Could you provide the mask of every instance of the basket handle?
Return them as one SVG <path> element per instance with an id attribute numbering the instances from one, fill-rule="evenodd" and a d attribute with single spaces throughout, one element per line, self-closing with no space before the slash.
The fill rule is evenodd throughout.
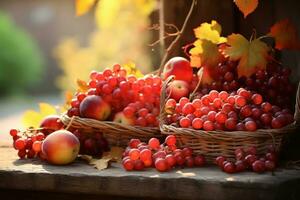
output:
<path id="1" fill-rule="evenodd" d="M 294 117 L 296 126 L 299 127 L 300 127 L 300 83 L 299 81 L 296 97 L 295 112 Z"/>

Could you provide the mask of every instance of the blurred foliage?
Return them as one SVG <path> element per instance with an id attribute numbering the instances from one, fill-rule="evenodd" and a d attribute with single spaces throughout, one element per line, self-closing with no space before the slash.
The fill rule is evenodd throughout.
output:
<path id="1" fill-rule="evenodd" d="M 88 41 L 86 46 L 82 46 L 76 38 L 67 38 L 62 41 L 55 50 L 55 55 L 64 74 L 58 78 L 57 83 L 60 88 L 64 90 L 76 90 L 76 79 L 87 80 L 90 70 L 101 70 L 107 67 L 111 67 L 114 63 L 118 63 L 122 64 L 134 61 L 139 69 L 144 73 L 152 70 L 150 66 L 150 59 L 147 55 L 148 42 L 149 36 L 149 16 L 156 6 L 156 0 L 100 0 L 97 4 L 95 10 L 95 18 L 98 28 L 95 32 L 88 36 Z"/>
<path id="2" fill-rule="evenodd" d="M 18 92 L 21 93 L 30 87 L 31 87 L 40 80 L 42 70 L 43 66 L 43 60 L 39 50 L 35 42 L 27 33 L 16 26 L 9 18 L 9 17 L 2 13 L 0 13 L 0 92 L 1 90 L 0 96 L 2 96 Z"/>

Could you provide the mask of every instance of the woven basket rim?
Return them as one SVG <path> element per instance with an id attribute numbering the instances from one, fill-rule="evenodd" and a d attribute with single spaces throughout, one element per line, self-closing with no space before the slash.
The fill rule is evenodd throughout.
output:
<path id="1" fill-rule="evenodd" d="M 85 124 L 89 124 L 89 127 L 94 128 L 95 128 L 98 126 L 104 125 L 105 126 L 109 126 L 121 128 L 126 130 L 137 131 L 137 132 L 142 131 L 148 131 L 146 132 L 152 131 L 156 131 L 154 132 L 160 131 L 159 127 L 148 127 L 134 126 L 123 124 L 117 122 L 109 121 L 100 121 L 95 119 L 89 118 L 84 118 L 77 116 L 70 117 L 65 113 L 63 113 L 60 118 L 65 125 L 68 126 L 71 121 L 79 123 L 85 122 Z"/>

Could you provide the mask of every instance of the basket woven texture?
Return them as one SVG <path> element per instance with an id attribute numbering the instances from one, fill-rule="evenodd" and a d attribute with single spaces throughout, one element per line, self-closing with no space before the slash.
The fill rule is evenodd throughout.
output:
<path id="1" fill-rule="evenodd" d="M 159 138 L 162 136 L 158 127 L 145 127 L 131 126 L 115 122 L 109 121 L 101 121 L 93 119 L 76 117 L 70 117 L 64 113 L 61 117 L 62 122 L 67 126 L 77 129 L 81 129 L 85 133 L 102 132 L 104 136 L 108 141 L 110 145 L 115 146 L 126 147 L 131 138 L 137 138 L 144 142 L 148 141 L 150 138 L 155 137 Z"/>
<path id="2" fill-rule="evenodd" d="M 255 132 L 243 131 L 211 131 L 197 130 L 189 128 L 179 128 L 172 125 L 166 125 L 165 120 L 166 113 L 164 113 L 164 105 L 166 101 L 166 89 L 168 82 L 167 80 L 163 86 L 161 96 L 161 114 L 160 127 L 161 133 L 167 135 L 171 134 L 175 135 L 178 141 L 178 147 L 191 147 L 195 153 L 204 154 L 209 163 L 212 163 L 216 157 L 222 155 L 228 158 L 234 158 L 234 153 L 235 149 L 241 147 L 245 148 L 255 146 L 257 149 L 258 154 L 262 154 L 266 152 L 269 145 L 273 145 L 279 150 L 282 143 L 283 137 L 291 133 L 296 132 L 300 125 L 300 82 L 299 84 L 297 93 L 296 98 L 295 115 L 294 116 L 295 122 L 287 126 L 280 129 L 259 129 Z"/>

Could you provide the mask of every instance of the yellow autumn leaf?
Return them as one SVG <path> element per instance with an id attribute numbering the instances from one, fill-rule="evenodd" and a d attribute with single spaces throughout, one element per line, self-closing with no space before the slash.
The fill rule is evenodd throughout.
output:
<path id="1" fill-rule="evenodd" d="M 134 75 L 138 78 L 140 78 L 144 76 L 141 72 L 136 66 L 136 64 L 131 61 L 129 61 L 129 62 L 123 65 L 123 68 L 127 71 L 127 75 Z"/>
<path id="2" fill-rule="evenodd" d="M 224 52 L 225 56 L 228 56 L 230 60 L 236 61 L 239 60 L 238 69 L 238 75 L 239 77 L 244 76 L 248 77 L 252 75 L 253 73 L 259 69 L 265 69 L 266 67 L 269 48 L 265 43 L 258 39 L 255 39 L 251 41 L 248 41 L 245 37 L 240 34 L 231 34 L 228 38 L 228 42 L 226 43 L 230 46 L 226 47 L 225 46 Z"/>
<path id="3" fill-rule="evenodd" d="M 218 46 L 217 44 L 205 39 L 199 39 L 195 41 L 194 44 L 195 47 L 190 50 L 190 53 L 192 57 L 191 60 L 191 64 L 193 67 L 210 66 L 215 66 L 219 63 L 222 58 L 222 56 L 220 52 L 219 51 Z"/>
<path id="4" fill-rule="evenodd" d="M 75 0 L 76 15 L 79 16 L 86 14 L 87 12 L 91 10 L 91 9 L 94 5 L 96 1 L 97 0 Z"/>
<path id="5" fill-rule="evenodd" d="M 89 89 L 88 85 L 85 81 L 78 79 L 77 80 L 78 91 L 80 92 L 84 92 L 83 93 L 87 91 Z"/>
<path id="6" fill-rule="evenodd" d="M 219 23 L 214 20 L 212 20 L 211 23 L 203 23 L 198 27 L 194 29 L 194 33 L 196 37 L 197 38 L 201 40 L 204 39 L 212 42 L 213 43 L 218 44 L 226 42 L 226 38 L 225 37 L 221 37 L 221 33 L 222 29 Z"/>
<path id="7" fill-rule="evenodd" d="M 244 15 L 244 19 L 245 18 L 257 8 L 258 4 L 258 0 L 234 0 L 235 3 L 239 9 Z"/>
<path id="8" fill-rule="evenodd" d="M 55 107 L 49 104 L 45 103 L 40 103 L 39 106 L 39 112 L 32 110 L 25 111 L 22 118 L 22 122 L 25 127 L 31 127 L 38 128 L 43 118 L 49 115 L 57 114 L 57 111 Z"/>

